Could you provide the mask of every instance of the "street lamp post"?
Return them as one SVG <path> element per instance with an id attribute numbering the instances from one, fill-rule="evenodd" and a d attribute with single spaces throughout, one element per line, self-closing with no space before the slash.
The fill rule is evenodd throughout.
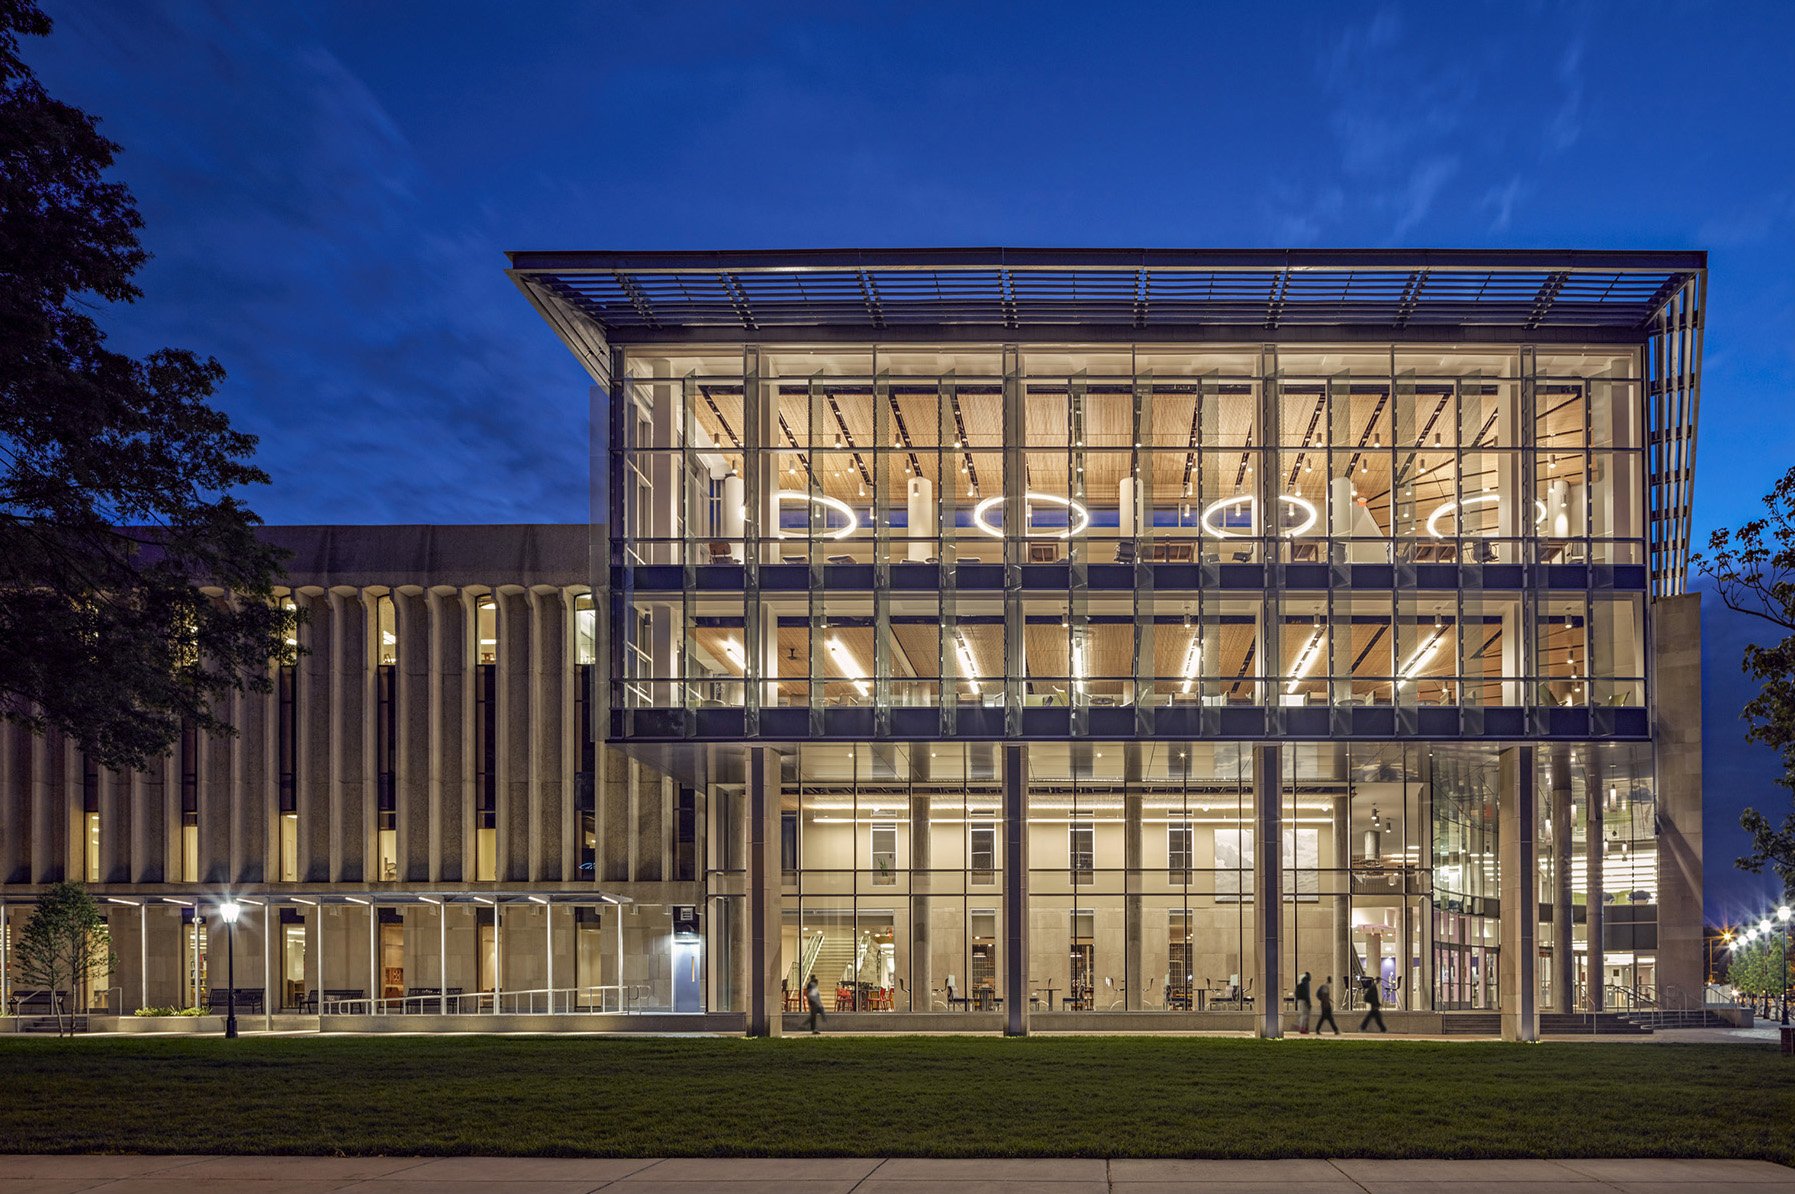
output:
<path id="1" fill-rule="evenodd" d="M 1791 913 L 1791 908 L 1787 904 L 1777 907 L 1776 917 L 1780 927 L 1780 957 L 1779 984 L 1781 995 L 1780 1022 L 1783 1026 L 1789 1024 L 1787 948 Z"/>
<path id="2" fill-rule="evenodd" d="M 218 908 L 227 926 L 227 1013 L 225 1025 L 225 1038 L 237 1038 L 238 1030 L 235 1002 L 234 965 L 234 931 L 242 906 L 233 900 L 227 900 Z"/>

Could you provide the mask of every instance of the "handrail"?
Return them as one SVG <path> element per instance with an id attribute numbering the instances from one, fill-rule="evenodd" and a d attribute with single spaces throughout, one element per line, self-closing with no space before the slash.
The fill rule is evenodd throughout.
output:
<path id="1" fill-rule="evenodd" d="M 319 1006 L 320 1015 L 395 1015 L 436 1013 L 445 999 L 452 1009 L 451 1014 L 590 1014 L 590 1007 L 574 1008 L 575 1001 L 584 994 L 589 1003 L 597 996 L 598 1012 L 603 1013 L 607 1002 L 614 1002 L 618 1012 L 627 1011 L 625 996 L 629 991 L 618 983 L 567 987 L 506 990 L 474 989 L 448 995 L 436 994 L 320 999 Z"/>

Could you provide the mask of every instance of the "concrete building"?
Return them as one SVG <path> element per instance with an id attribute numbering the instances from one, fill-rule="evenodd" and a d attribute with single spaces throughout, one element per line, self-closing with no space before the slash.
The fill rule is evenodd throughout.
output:
<path id="1" fill-rule="evenodd" d="M 1701 998 L 1699 602 L 1684 592 L 1706 256 L 1689 252 L 952 250 L 936 251 L 513 254 L 511 277 L 592 375 L 592 519 L 588 526 L 272 528 L 294 555 L 284 597 L 302 611 L 299 662 L 235 708 L 236 739 L 186 738 L 157 766 L 122 776 L 91 767 L 67 744 L 0 728 L 0 899 L 14 931 L 44 883 L 81 878 L 107 902 L 119 964 L 84 997 L 110 1009 L 202 1002 L 220 985 L 218 901 L 239 898 L 237 986 L 261 994 L 261 1014 L 331 1027 L 604 1026 L 778 1032 L 813 975 L 839 1024 L 976 1030 L 1247 1027 L 1276 1036 L 1303 971 L 1347 1009 L 1375 992 L 1399 1028 L 1499 1023 L 1505 1036 L 1532 1038 L 1544 1013 Z"/>

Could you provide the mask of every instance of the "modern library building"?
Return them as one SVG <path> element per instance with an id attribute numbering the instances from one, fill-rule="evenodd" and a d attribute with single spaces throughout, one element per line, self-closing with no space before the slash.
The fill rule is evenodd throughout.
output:
<path id="1" fill-rule="evenodd" d="M 591 518 L 584 526 L 270 527 L 292 554 L 281 599 L 300 611 L 297 663 L 274 667 L 272 692 L 235 698 L 233 738 L 187 734 L 157 766 L 118 774 L 89 764 L 72 744 L 0 725 L 0 919 L 13 939 L 46 884 L 82 880 L 106 908 L 116 960 L 74 998 L 124 1028 L 138 1006 L 214 1005 L 225 988 L 223 902 L 234 902 L 236 1005 L 260 1022 L 334 1030 L 533 1028 L 779 1033 L 814 976 L 835 1028 L 951 1031 L 1286 1029 L 1297 978 L 1330 979 L 1339 1005 L 1381 1002 L 1394 1029 L 1538 1035 L 1543 1016 L 1702 999 L 1699 599 L 1685 587 L 1706 262 L 1702 252 L 957 250 L 512 253 L 510 278 L 591 376 Z M 12 1012 L 37 995 L 7 977 L 0 933 L 0 984 Z"/>

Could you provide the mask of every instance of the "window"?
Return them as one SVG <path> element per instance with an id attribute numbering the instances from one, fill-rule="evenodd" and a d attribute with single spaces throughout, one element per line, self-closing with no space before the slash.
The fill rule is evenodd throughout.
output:
<path id="1" fill-rule="evenodd" d="M 277 752 L 279 835 L 278 881 L 297 882 L 299 878 L 298 851 L 297 781 L 296 770 L 298 718 L 297 713 L 297 667 L 292 664 L 282 664 L 277 671 Z M 291 598 L 282 598 L 282 607 L 292 613 L 294 607 Z M 296 633 L 289 640 L 290 645 L 296 644 Z"/>
<path id="2" fill-rule="evenodd" d="M 491 645 L 479 645 L 481 663 L 475 668 L 475 751 L 475 882 L 496 881 L 497 861 L 496 835 L 497 817 L 497 685 L 496 666 L 487 660 L 497 657 L 488 651 L 496 648 L 496 634 Z M 490 598 L 482 599 L 482 609 L 491 605 Z M 482 628 L 478 633 L 483 640 L 488 634 Z M 482 627 L 488 624 L 485 620 L 477 620 Z"/>
<path id="3" fill-rule="evenodd" d="M 596 778 L 597 760 L 593 705 L 594 665 L 583 663 L 577 666 L 574 689 L 575 699 L 574 721 L 579 747 L 574 784 L 575 811 L 580 823 L 580 842 L 579 873 L 581 877 L 597 878 L 596 861 Z"/>
<path id="4" fill-rule="evenodd" d="M 989 885 L 995 881 L 995 827 L 991 822 L 972 823 L 969 833 L 969 855 L 970 883 Z"/>
<path id="5" fill-rule="evenodd" d="M 799 864 L 799 813 L 795 810 L 783 810 L 781 814 L 780 835 L 780 855 L 782 875 L 786 881 L 796 881 Z"/>
<path id="6" fill-rule="evenodd" d="M 1167 832 L 1168 848 L 1168 880 L 1173 883 L 1188 885 L 1191 881 L 1194 862 L 1194 834 L 1192 826 L 1187 823 L 1170 825 Z"/>
<path id="7" fill-rule="evenodd" d="M 397 662 L 396 608 L 393 598 L 389 595 L 382 595 L 376 599 L 376 625 L 377 631 L 376 658 L 380 666 L 394 666 Z"/>
<path id="8" fill-rule="evenodd" d="M 197 728 L 190 722 L 183 724 L 179 745 L 179 777 L 181 824 L 181 881 L 190 883 L 198 881 L 198 744 Z"/>
<path id="9" fill-rule="evenodd" d="M 499 645 L 496 602 L 490 595 L 478 598 L 475 610 L 475 636 L 476 659 L 479 665 L 496 665 Z"/>
<path id="10" fill-rule="evenodd" d="M 697 838 L 697 795 L 694 789 L 682 786 L 679 790 L 675 816 L 674 865 L 674 880 L 689 881 L 697 878 L 696 852 Z"/>
<path id="11" fill-rule="evenodd" d="M 574 600 L 575 647 L 575 664 L 581 666 L 593 665 L 596 661 L 596 615 L 593 596 L 588 593 L 577 595 Z"/>
<path id="12" fill-rule="evenodd" d="M 1094 870 L 1094 827 L 1089 823 L 1074 823 L 1069 828 L 1069 868 L 1074 882 L 1091 882 Z"/>
<path id="13" fill-rule="evenodd" d="M 388 662 L 382 648 L 383 663 L 376 670 L 376 822 L 378 867 L 375 879 L 384 883 L 400 879 L 397 843 L 396 755 L 396 666 Z M 382 602 L 390 606 L 390 598 L 381 598 Z"/>
<path id="14" fill-rule="evenodd" d="M 894 885 L 896 881 L 897 857 L 897 827 L 895 823 L 876 823 L 871 828 L 870 852 L 875 885 Z"/>
<path id="15" fill-rule="evenodd" d="M 1168 969 L 1165 978 L 1168 1010 L 1191 1010 L 1191 986 L 1194 981 L 1191 930 L 1191 913 L 1184 909 L 1174 909 L 1169 911 L 1168 932 Z"/>
<path id="16" fill-rule="evenodd" d="M 100 858 L 99 768 L 96 762 L 88 757 L 83 759 L 83 879 L 89 883 L 101 882 Z"/>

